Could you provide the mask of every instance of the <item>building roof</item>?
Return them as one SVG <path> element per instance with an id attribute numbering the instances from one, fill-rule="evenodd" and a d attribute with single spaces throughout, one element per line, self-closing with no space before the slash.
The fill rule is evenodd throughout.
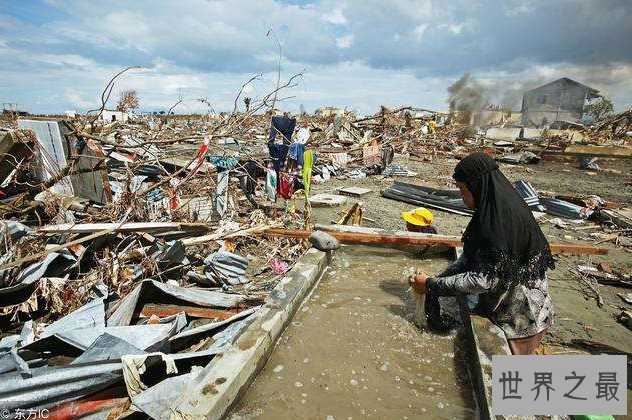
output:
<path id="1" fill-rule="evenodd" d="M 566 77 L 564 77 L 530 90 L 524 93 L 532 92 L 551 85 L 562 83 L 577 85 L 584 87 L 588 92 L 588 98 L 594 98 L 600 96 L 599 91 L 586 85 Z"/>

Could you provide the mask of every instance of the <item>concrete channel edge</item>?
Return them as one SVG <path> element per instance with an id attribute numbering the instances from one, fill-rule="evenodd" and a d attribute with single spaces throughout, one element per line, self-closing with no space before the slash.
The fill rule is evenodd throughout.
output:
<path id="1" fill-rule="evenodd" d="M 510 355 L 511 351 L 503 331 L 486 318 L 475 315 L 471 315 L 465 298 L 458 298 L 461 315 L 469 345 L 468 354 L 469 368 L 480 413 L 479 418 L 483 420 L 496 419 L 513 419 L 515 416 L 494 416 L 492 410 L 492 355 Z"/>
<path id="2" fill-rule="evenodd" d="M 273 290 L 266 304 L 253 316 L 251 321 L 235 339 L 230 347 L 226 352 L 215 357 L 179 396 L 174 396 L 175 402 L 171 419 L 209 419 L 214 420 L 223 418 L 237 398 L 247 389 L 267 360 L 281 334 L 309 292 L 322 276 L 331 258 L 330 253 L 325 253 L 312 248 L 300 257 L 292 269 L 286 273 Z"/>

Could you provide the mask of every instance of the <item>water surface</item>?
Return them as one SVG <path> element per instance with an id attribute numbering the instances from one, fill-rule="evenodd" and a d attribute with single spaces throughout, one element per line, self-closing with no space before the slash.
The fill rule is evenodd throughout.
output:
<path id="1" fill-rule="evenodd" d="M 471 384 L 461 354 L 460 336 L 456 332 L 443 336 L 421 331 L 412 322 L 413 303 L 409 295 L 405 272 L 409 267 L 421 267 L 431 273 L 440 272 L 450 261 L 442 258 L 420 259 L 401 251 L 354 246 L 344 248 L 335 255 L 327 272 L 303 304 L 282 336 L 261 373 L 229 415 L 228 419 L 362 419 L 473 418 L 477 415 Z"/>

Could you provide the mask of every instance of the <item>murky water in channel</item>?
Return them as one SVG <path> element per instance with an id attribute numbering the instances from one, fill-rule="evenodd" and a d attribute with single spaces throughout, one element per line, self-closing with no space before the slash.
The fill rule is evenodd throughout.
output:
<path id="1" fill-rule="evenodd" d="M 421 331 L 412 324 L 412 301 L 409 295 L 404 272 L 409 266 L 422 267 L 430 273 L 440 272 L 450 261 L 441 258 L 417 259 L 401 251 L 359 247 L 348 247 L 336 253 L 328 271 L 297 313 L 284 333 L 261 373 L 227 418 L 232 419 L 363 419 L 474 418 L 476 413 L 471 385 L 461 354 L 457 333 L 441 336 Z"/>

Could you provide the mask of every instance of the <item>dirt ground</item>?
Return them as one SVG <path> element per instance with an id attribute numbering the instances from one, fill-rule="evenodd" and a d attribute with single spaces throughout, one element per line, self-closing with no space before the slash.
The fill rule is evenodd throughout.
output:
<path id="1" fill-rule="evenodd" d="M 558 256 L 555 270 L 549 271 L 550 289 L 556 313 L 555 323 L 544 340 L 547 351 L 553 354 L 582 353 L 582 349 L 577 347 L 577 340 L 589 340 L 616 349 L 620 352 L 632 353 L 632 332 L 615 320 L 622 307 L 632 308 L 618 297 L 616 293 L 627 293 L 631 290 L 609 286 L 600 286 L 599 290 L 605 304 L 600 308 L 574 272 L 578 264 L 607 262 L 628 272 L 632 270 L 632 248 L 617 247 L 610 242 L 598 245 L 610 248 L 610 254 L 603 256 Z M 313 208 L 313 218 L 316 223 L 328 224 L 337 219 L 357 200 L 363 202 L 364 216 L 375 221 L 365 221 L 364 226 L 392 229 L 404 229 L 401 211 L 409 210 L 414 206 L 381 197 L 380 190 L 392 186 L 394 179 L 410 183 L 441 188 L 455 188 L 450 176 L 457 161 L 451 158 L 436 158 L 431 164 L 410 160 L 407 167 L 420 175 L 412 177 L 394 177 L 371 176 L 361 180 L 345 179 L 331 179 L 324 183 L 312 185 L 312 195 L 319 193 L 335 193 L 338 188 L 346 186 L 356 186 L 368 188 L 374 191 L 357 199 L 350 196 L 345 205 L 337 208 Z M 600 161 L 601 171 L 587 171 L 578 169 L 577 161 L 566 162 L 542 161 L 536 165 L 518 166 L 501 164 L 501 169 L 511 181 L 528 180 L 538 192 L 583 196 L 596 194 L 609 201 L 632 207 L 632 188 L 629 184 L 632 161 L 624 160 Z M 561 242 L 595 245 L 594 241 L 587 236 L 592 232 L 601 232 L 600 228 L 589 221 L 577 227 L 593 225 L 593 229 L 577 229 L 574 224 L 562 230 L 545 221 L 540 221 L 542 229 L 551 242 Z M 433 211 L 436 226 L 440 234 L 461 235 L 470 218 L 439 211 Z M 632 406 L 632 391 L 628 391 L 628 407 Z"/>

